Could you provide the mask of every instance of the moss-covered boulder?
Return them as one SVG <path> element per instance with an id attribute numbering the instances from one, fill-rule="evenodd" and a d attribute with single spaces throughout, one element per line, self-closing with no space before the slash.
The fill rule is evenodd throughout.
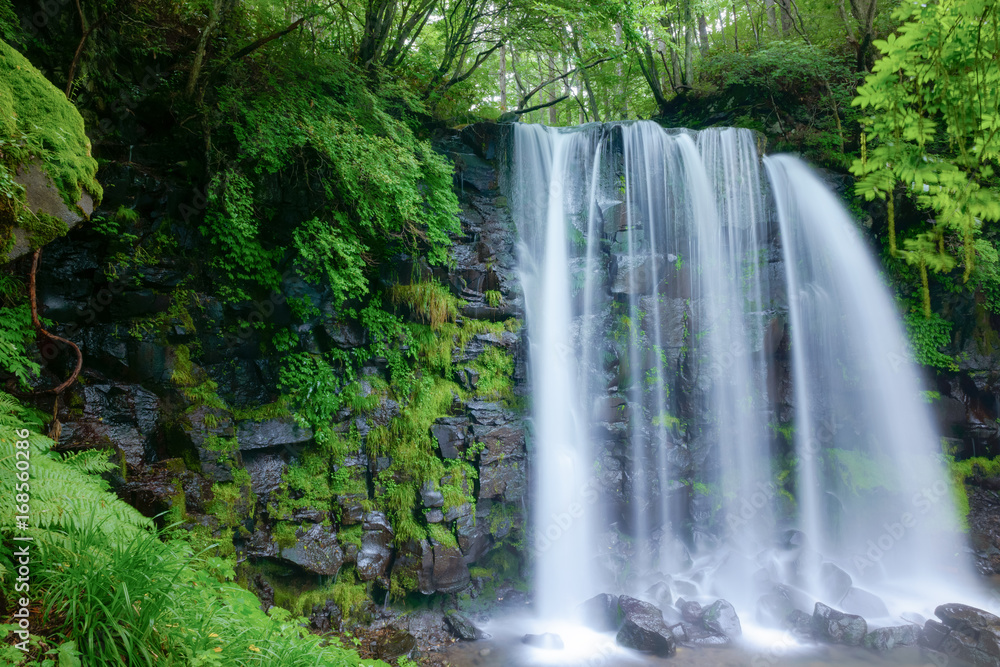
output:
<path id="1" fill-rule="evenodd" d="M 66 233 L 71 226 L 88 217 L 103 193 L 96 179 L 97 163 L 90 153 L 90 143 L 85 133 L 83 120 L 73 105 L 25 57 L 0 40 L 0 261 L 17 257 Z"/>

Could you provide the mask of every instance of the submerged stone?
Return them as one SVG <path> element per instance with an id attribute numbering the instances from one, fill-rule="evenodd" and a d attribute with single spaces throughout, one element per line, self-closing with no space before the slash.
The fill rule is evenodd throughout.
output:
<path id="1" fill-rule="evenodd" d="M 887 651 L 900 646 L 912 646 L 917 644 L 920 634 L 920 629 L 917 625 L 907 624 L 909 625 L 878 628 L 870 632 L 864 637 L 863 644 L 867 648 L 879 651 Z"/>

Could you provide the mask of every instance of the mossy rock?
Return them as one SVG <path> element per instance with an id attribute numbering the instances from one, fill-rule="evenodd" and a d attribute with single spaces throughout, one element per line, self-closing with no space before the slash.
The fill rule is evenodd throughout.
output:
<path id="1" fill-rule="evenodd" d="M 73 105 L 24 56 L 0 40 L 0 258 L 13 259 L 66 233 L 71 226 L 88 217 L 104 192 L 95 178 L 98 166 L 90 151 L 90 142 L 85 133 L 83 120 Z"/>

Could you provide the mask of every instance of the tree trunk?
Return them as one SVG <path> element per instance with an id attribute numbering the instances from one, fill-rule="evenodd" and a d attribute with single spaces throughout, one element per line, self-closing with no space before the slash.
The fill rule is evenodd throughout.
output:
<path id="1" fill-rule="evenodd" d="M 791 5 L 790 0 L 777 0 L 781 14 L 781 21 L 782 37 L 788 37 L 794 26 L 791 10 Z"/>
<path id="2" fill-rule="evenodd" d="M 506 78 L 507 74 L 506 61 L 506 46 L 500 46 L 500 53 L 499 76 L 500 108 L 500 112 L 507 112 L 507 87 Z"/>
<path id="3" fill-rule="evenodd" d="M 624 77 L 623 70 L 622 59 L 618 59 L 616 63 L 616 74 L 621 87 L 621 95 L 622 101 L 621 108 L 622 112 L 621 115 L 622 119 L 628 118 L 628 97 L 627 82 Z M 616 23 L 614 27 L 615 31 L 615 45 L 620 49 L 622 45 L 622 27 L 621 23 Z"/>
<path id="4" fill-rule="evenodd" d="M 703 58 L 708 56 L 710 44 L 708 35 L 706 18 L 704 14 L 698 14 L 698 26 L 700 41 L 701 54 Z"/>
<path id="5" fill-rule="evenodd" d="M 548 108 L 549 124 L 551 126 L 558 126 L 558 109 L 554 104 L 557 97 L 554 87 L 550 87 L 548 94 L 548 102 L 553 103 L 553 105 Z M 555 54 L 550 53 L 548 57 L 549 78 L 556 77 Z"/>
<path id="6" fill-rule="evenodd" d="M 765 6 L 766 10 L 767 22 L 771 36 L 778 37 L 777 19 L 775 9 L 775 0 L 765 0 Z"/>
<path id="7" fill-rule="evenodd" d="M 222 0 L 213 0 L 208 19 L 200 35 L 196 46 L 194 58 L 185 89 L 185 94 L 189 99 L 193 96 L 201 70 L 203 66 L 209 40 L 212 33 L 218 25 L 222 11 Z"/>

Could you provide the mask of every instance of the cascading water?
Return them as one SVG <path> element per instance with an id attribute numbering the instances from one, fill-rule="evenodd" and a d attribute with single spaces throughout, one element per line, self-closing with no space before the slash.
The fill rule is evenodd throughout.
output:
<path id="1" fill-rule="evenodd" d="M 800 161 L 789 156 L 765 157 L 780 225 L 789 297 L 789 313 L 796 408 L 796 447 L 799 457 L 798 476 L 799 524 L 812 550 L 838 563 L 856 582 L 878 591 L 894 613 L 926 607 L 928 599 L 942 601 L 935 587 L 953 595 L 968 584 L 963 570 L 955 566 L 955 534 L 947 534 L 955 515 L 940 456 L 939 436 L 919 392 L 921 381 L 914 364 L 907 358 L 907 344 L 894 304 L 879 277 L 877 267 L 843 207 L 825 185 Z M 879 616 L 877 603 L 853 589 L 840 590 L 816 557 L 805 570 L 805 583 L 815 595 L 856 613 Z"/>
<path id="2" fill-rule="evenodd" d="M 645 596 L 651 584 L 667 584 L 673 597 L 731 600 L 746 625 L 758 620 L 758 598 L 777 589 L 808 611 L 815 599 L 877 617 L 935 605 L 946 598 L 924 594 L 936 571 L 954 582 L 965 576 L 950 550 L 953 512 L 937 453 L 937 440 L 891 299 L 846 212 L 806 168 L 790 158 L 766 159 L 774 203 L 769 206 L 754 134 L 745 130 L 668 131 L 651 122 L 584 126 L 570 131 L 515 124 L 505 184 L 521 240 L 519 265 L 526 303 L 533 396 L 533 528 L 537 609 L 543 619 L 571 618 L 578 603 L 601 591 Z"/>

